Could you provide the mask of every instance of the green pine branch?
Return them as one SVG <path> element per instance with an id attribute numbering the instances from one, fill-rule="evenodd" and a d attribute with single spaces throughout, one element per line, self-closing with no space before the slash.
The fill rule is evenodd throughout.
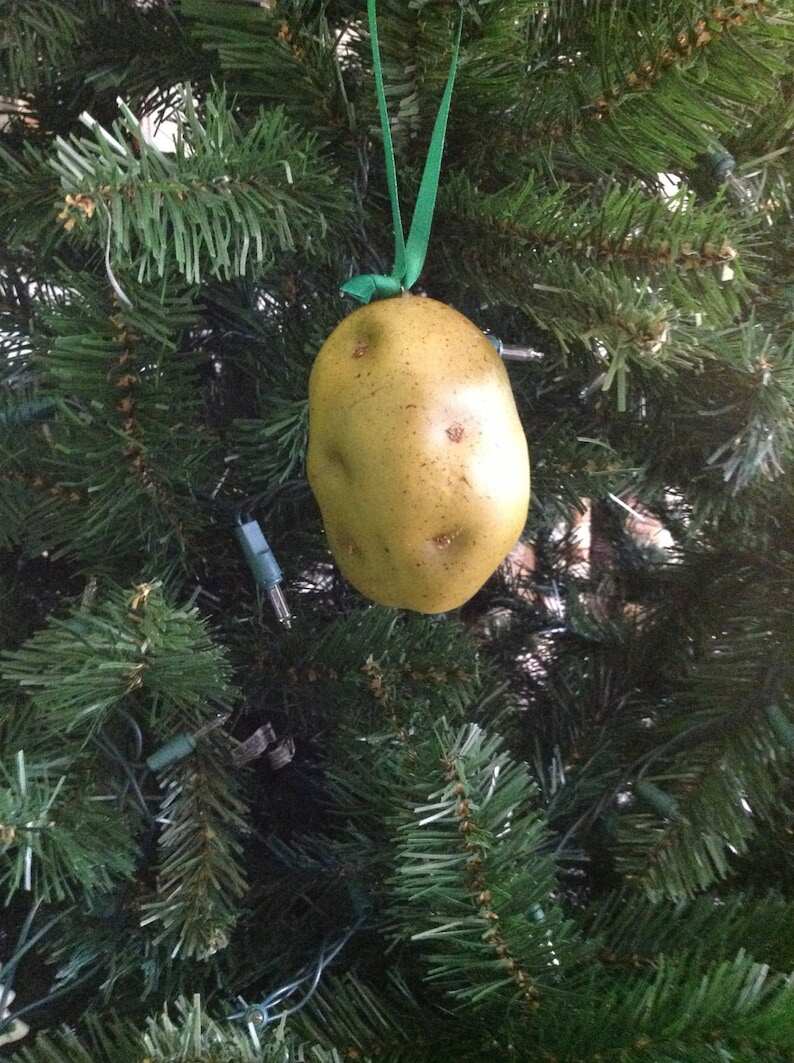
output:
<path id="1" fill-rule="evenodd" d="M 267 404 L 267 416 L 255 419 L 239 420 L 234 424 L 233 438 L 236 444 L 236 450 L 247 468 L 251 469 L 251 484 L 257 488 L 269 490 L 291 479 L 305 476 L 304 467 L 308 435 L 308 399 L 288 399 L 272 394 Z"/>
<path id="2" fill-rule="evenodd" d="M 785 3 L 732 3 L 716 6 L 686 1 L 661 6 L 621 3 L 568 21 L 570 36 L 563 49 L 550 38 L 557 58 L 540 71 L 525 98 L 520 121 L 524 143 L 541 138 L 553 149 L 568 150 L 586 160 L 598 160 L 598 168 L 617 166 L 653 177 L 660 171 L 695 166 L 698 156 L 708 152 L 714 139 L 744 126 L 767 99 L 774 99 L 792 36 L 790 13 Z"/>
<path id="3" fill-rule="evenodd" d="M 693 297 L 701 294 L 697 288 L 703 277 L 718 279 L 725 263 L 733 263 L 737 290 L 743 290 L 742 244 L 746 243 L 745 227 L 733 217 L 721 199 L 695 205 L 688 190 L 680 190 L 666 198 L 651 194 L 639 184 L 610 185 L 595 203 L 583 200 L 579 189 L 562 184 L 548 190 L 534 175 L 501 191 L 485 194 L 459 175 L 446 183 L 439 205 L 440 215 L 451 228 L 455 220 L 476 235 L 476 244 L 488 246 L 489 235 L 512 246 L 518 254 L 537 256 L 536 269 L 543 270 L 543 256 L 560 252 L 594 264 L 614 264 L 663 284 L 665 272 L 672 272 L 693 283 Z"/>
<path id="4" fill-rule="evenodd" d="M 0 142 L 0 220 L 3 225 L 4 245 L 13 251 L 33 255 L 43 262 L 64 241 L 64 230 L 57 222 L 57 193 L 45 151 L 41 146 L 25 141 L 18 147 Z"/>
<path id="5" fill-rule="evenodd" d="M 353 117 L 344 82 L 337 34 L 340 27 L 330 27 L 325 9 L 319 10 L 308 0 L 254 6 L 238 0 L 182 0 L 181 9 L 191 33 L 204 49 L 216 56 L 227 86 L 244 103 L 248 101 L 268 107 L 288 106 L 291 113 L 308 128 L 320 130 L 324 140 L 337 139 L 341 130 L 345 132 Z"/>
<path id="6" fill-rule="evenodd" d="M 716 540 L 708 549 L 691 541 L 669 556 L 669 564 L 652 564 L 620 552 L 619 537 L 608 544 L 622 564 L 608 568 L 605 581 L 566 595 L 567 636 L 541 658 L 543 669 L 525 685 L 535 724 L 520 748 L 535 747 L 553 826 L 561 832 L 560 848 L 575 842 L 589 852 L 612 851 L 620 871 L 657 901 L 665 897 L 683 900 L 736 873 L 736 858 L 759 833 L 766 834 L 786 813 L 785 778 L 794 744 L 791 720 L 791 682 L 784 665 L 791 643 L 789 607 L 791 560 L 783 542 L 771 540 L 759 550 L 755 535 L 739 549 L 739 535 L 714 524 L 706 532 Z M 693 538 L 704 535 L 702 523 Z"/>
<path id="7" fill-rule="evenodd" d="M 99 99 L 122 86 L 128 101 L 143 102 L 156 87 L 155 98 L 162 102 L 164 89 L 173 84 L 181 63 L 195 67 L 196 57 L 181 26 L 158 5 L 143 6 L 107 0 L 44 0 L 33 7 L 22 0 L 4 0 L 0 12 L 4 33 L 0 48 L 0 91 L 7 97 L 24 98 L 28 112 L 40 126 L 50 127 L 50 122 L 63 129 L 63 111 L 72 118 L 70 94 L 79 77 L 83 79 L 83 103 L 86 89 Z M 61 92 L 61 114 L 50 111 L 49 96 Z"/>
<path id="8" fill-rule="evenodd" d="M 701 479 L 714 479 L 716 474 L 735 495 L 761 480 L 772 480 L 785 474 L 794 452 L 794 353 L 789 337 L 781 337 L 780 343 L 758 322 L 752 320 L 741 326 L 707 337 L 704 345 L 716 362 L 707 363 L 703 375 L 681 399 L 670 426 L 681 441 L 667 448 L 662 461 L 654 473 L 668 476 L 685 461 L 691 467 L 691 456 L 702 463 Z"/>
<path id="9" fill-rule="evenodd" d="M 192 284 L 208 276 L 228 278 L 272 267 L 277 254 L 298 251 L 309 257 L 328 257 L 328 229 L 341 223 L 347 211 L 347 194 L 334 180 L 333 166 L 324 158 L 315 135 L 303 132 L 279 110 L 260 113 L 249 129 L 242 128 L 223 92 L 214 92 L 202 101 L 201 118 L 192 94 L 186 90 L 177 113 L 181 129 L 172 152 L 167 153 L 147 142 L 134 115 L 121 104 L 122 117 L 108 130 L 87 119 L 93 138 L 58 138 L 53 163 L 66 199 L 61 216 L 65 226 L 104 244 L 109 238 L 112 256 L 141 281 L 162 276 L 174 266 Z"/>
<path id="10" fill-rule="evenodd" d="M 432 1008 L 427 1000 L 420 1000 L 410 988 L 395 962 L 382 982 L 375 983 L 369 971 L 361 970 L 327 978 L 304 1009 L 291 1019 L 291 1025 L 299 1034 L 316 1043 L 336 1048 L 344 1058 L 387 1060 L 391 1063 L 415 1063 L 419 1061 L 461 1057 L 467 1050 L 460 1033 L 465 1029 L 471 1040 L 468 1049 L 474 1059 L 484 1032 L 473 1022 L 467 1024 L 458 1019 L 452 1025 L 445 1010 Z"/>
<path id="11" fill-rule="evenodd" d="M 224 761 L 229 755 L 228 745 L 207 736 L 194 755 L 164 771 L 159 778 L 164 791 L 158 817 L 163 826 L 159 841 L 156 896 L 141 905 L 141 927 L 156 924 L 155 944 L 167 943 L 173 957 L 208 959 L 228 944 L 230 934 L 239 915 L 240 902 L 247 890 L 241 838 L 248 830 L 245 818 L 246 804 L 239 798 L 239 790 Z"/>
<path id="12" fill-rule="evenodd" d="M 27 509 L 33 540 L 125 577 L 131 558 L 169 556 L 171 563 L 183 560 L 188 541 L 207 527 L 206 515 L 193 503 L 192 491 L 207 488 L 213 461 L 219 461 L 216 441 L 201 421 L 202 405 L 196 391 L 203 358 L 181 349 L 197 316 L 193 292 L 175 286 L 168 295 L 130 287 L 136 305 L 118 310 L 91 279 L 67 274 L 63 282 L 70 285 L 59 307 L 41 307 L 42 324 L 32 364 L 40 383 L 40 398 L 56 403 L 58 412 L 45 433 L 29 429 L 23 446 L 17 429 L 8 428 L 4 471 L 0 476 L 0 506 L 9 508 L 9 529 L 18 528 Z M 179 431 L 162 419 L 165 408 L 179 412 Z M 146 521 L 140 518 L 143 506 L 148 510 Z"/>
<path id="13" fill-rule="evenodd" d="M 37 899 L 49 903 L 71 900 L 111 889 L 119 879 L 132 877 L 137 856 L 132 825 L 117 809 L 113 795 L 102 780 L 66 765 L 64 774 L 57 778 L 45 767 L 27 760 L 21 749 L 13 759 L 14 768 L 0 763 L 0 852 L 3 864 L 0 881 L 7 902 L 20 891 L 28 892 Z"/>
<path id="14" fill-rule="evenodd" d="M 210 642 L 207 630 L 194 609 L 172 607 L 157 585 L 147 584 L 131 592 L 110 588 L 95 606 L 75 608 L 65 619 L 52 619 L 16 652 L 4 654 L 4 677 L 29 692 L 32 713 L 28 725 L 39 737 L 38 758 L 53 758 L 62 750 L 64 778 L 59 782 L 43 774 L 36 787 L 18 772 L 18 783 L 5 792 L 2 818 L 7 846 L 16 846 L 14 864 L 9 872 L 14 890 L 24 879 L 28 849 L 41 865 L 42 896 L 68 896 L 78 883 L 109 885 L 110 878 L 130 870 L 130 827 L 112 805 L 102 801 L 95 783 L 87 790 L 77 763 L 88 764 L 97 780 L 108 770 L 97 758 L 124 713 L 138 718 L 150 742 L 161 743 L 183 733 L 193 734 L 217 715 L 208 702 L 229 697 L 228 667 L 223 653 Z M 146 906 L 146 922 L 160 922 L 162 931 L 155 944 L 167 938 L 175 952 L 206 957 L 222 946 L 234 920 L 235 904 L 246 890 L 239 837 L 245 832 L 245 805 L 237 793 L 228 762 L 228 749 L 219 737 L 203 737 L 193 757 L 176 763 L 165 773 L 157 894 Z M 79 842 L 85 828 L 91 827 L 84 842 L 97 864 L 92 871 Z M 74 815 L 74 833 L 63 834 L 62 822 Z M 14 738 L 26 729 L 18 713 Z M 92 845 L 107 847 L 107 855 L 99 859 Z M 65 808 L 56 818 L 50 808 Z"/>
<path id="15" fill-rule="evenodd" d="M 35 520 L 31 495 L 35 490 L 32 485 L 20 472 L 4 470 L 0 475 L 0 548 L 9 549 L 26 540 L 31 525 Z M 8 458 L 8 452 L 4 451 L 4 457 Z"/>
<path id="16" fill-rule="evenodd" d="M 770 975 L 768 969 L 740 952 L 735 958 L 704 969 L 698 964 L 658 959 L 649 973 L 610 976 L 604 969 L 593 973 L 578 995 L 576 1005 L 540 1008 L 529 1035 L 536 1051 L 546 1051 L 561 1061 L 615 1059 L 630 1061 L 658 1060 L 767 1059 L 766 1053 L 790 1052 L 794 1044 L 794 994 L 788 977 Z"/>
<path id="17" fill-rule="evenodd" d="M 400 938 L 418 943 L 429 969 L 428 980 L 443 987 L 460 1007 L 508 1007 L 514 1003 L 529 1017 L 543 1006 L 544 996 L 583 959 L 583 947 L 554 900 L 555 867 L 544 851 L 547 841 L 542 814 L 534 807 L 534 792 L 524 767 L 511 761 L 498 738 L 489 738 L 474 724 L 455 732 L 442 723 L 432 739 L 420 742 L 408 784 L 398 798 L 400 811 L 395 818 L 397 847 L 395 871 L 391 879 L 392 907 Z"/>
<path id="18" fill-rule="evenodd" d="M 706 894 L 691 901 L 667 902 L 649 905 L 645 896 L 618 891 L 607 896 L 602 904 L 591 907 L 585 915 L 587 934 L 602 942 L 601 959 L 609 966 L 634 967 L 639 970 L 653 968 L 661 955 L 672 957 L 695 954 L 701 960 L 719 962 L 743 949 L 757 962 L 769 965 L 773 971 L 785 974 L 794 971 L 794 903 L 779 895 L 727 894 Z"/>
<path id="19" fill-rule="evenodd" d="M 758 307 L 746 322 L 701 335 L 701 371 L 688 375 L 689 386 L 684 390 L 676 379 L 651 371 L 641 373 L 631 394 L 643 397 L 644 407 L 655 411 L 650 418 L 638 416 L 633 427 L 635 443 L 648 454 L 643 477 L 648 498 L 672 488 L 687 498 L 693 524 L 701 528 L 731 513 L 738 521 L 756 525 L 756 535 L 763 534 L 763 522 L 756 519 L 771 505 L 785 506 L 785 491 L 777 504 L 770 502 L 775 493 L 766 486 L 777 480 L 783 483 L 792 458 L 791 411 L 794 394 L 790 340 L 781 317 L 771 321 L 769 308 Z"/>
<path id="20" fill-rule="evenodd" d="M 22 1047 L 10 1057 L 13 1063 L 140 1063 L 144 1059 L 149 1063 L 173 1063 L 177 1060 L 193 1063 L 315 1063 L 341 1063 L 336 1052 L 302 1042 L 289 1032 L 278 1029 L 262 1032 L 260 1045 L 255 1044 L 244 1024 L 210 1018 L 198 997 L 194 996 L 190 1002 L 182 998 L 156 1016 L 149 1017 L 141 1031 L 131 1022 L 113 1015 L 101 1021 L 93 1019 L 83 1037 L 68 1028 L 59 1033 L 40 1035 L 32 1045 Z"/>
<path id="21" fill-rule="evenodd" d="M 787 602 L 751 585 L 749 599 L 734 599 L 730 617 L 719 617 L 720 632 L 706 628 L 704 647 L 671 701 L 651 750 L 633 784 L 633 807 L 617 819 L 616 855 L 622 871 L 655 898 L 666 896 L 676 899 L 690 897 L 730 874 L 732 855 L 743 853 L 763 822 L 782 814 L 781 791 L 794 748 L 794 716 L 790 679 L 779 664 L 791 654 L 791 633 Z M 778 581 L 790 585 L 790 558 L 781 558 Z M 739 586 L 733 572 L 712 589 Z M 764 593 L 764 605 L 759 615 L 759 596 Z"/>
<path id="22" fill-rule="evenodd" d="M 681 369 L 699 367 L 721 343 L 719 337 L 704 345 L 703 332 L 732 323 L 753 288 L 745 272 L 746 224 L 735 220 L 723 201 L 697 206 L 686 191 L 665 200 L 648 194 L 638 185 L 610 186 L 595 205 L 583 199 L 578 189 L 564 186 L 548 190 L 532 175 L 521 184 L 487 195 L 461 176 L 448 183 L 440 197 L 439 245 L 445 274 L 454 277 L 453 287 L 462 293 L 474 292 L 498 304 L 518 307 L 567 349 L 582 344 L 601 346 L 610 357 L 603 359 L 607 385 L 631 368 L 662 375 Z"/>
<path id="23" fill-rule="evenodd" d="M 93 607 L 76 606 L 65 618 L 53 618 L 18 650 L 4 652 L 2 674 L 29 695 L 35 730 L 61 740 L 67 734 L 79 745 L 98 732 L 118 710 L 126 706 L 159 736 L 171 737 L 175 731 L 201 726 L 213 714 L 207 707 L 208 700 L 230 697 L 229 668 L 223 652 L 211 642 L 206 625 L 194 608 L 172 606 L 157 583 L 140 585 L 132 591 L 108 586 Z"/>
<path id="24" fill-rule="evenodd" d="M 328 727 L 328 707 L 334 705 L 335 739 L 344 748 L 351 733 L 380 732 L 385 725 L 410 726 L 414 714 L 444 715 L 453 720 L 460 720 L 491 674 L 482 664 L 472 637 L 461 623 L 450 620 L 441 625 L 417 614 L 401 614 L 391 609 L 369 606 L 352 612 L 308 638 L 300 636 L 295 645 L 294 681 L 301 693 L 306 713 L 315 704 L 324 730 Z"/>
<path id="25" fill-rule="evenodd" d="M 83 10 L 75 10 L 75 5 L 64 0 L 43 0 L 33 8 L 16 0 L 4 0 L 0 10 L 0 18 L 4 31 L 0 52 L 0 90 L 3 94 L 16 97 L 28 94 L 54 80 L 65 58 L 71 55 L 92 12 L 83 5 Z M 105 4 L 105 0 L 93 0 L 94 16 Z"/>

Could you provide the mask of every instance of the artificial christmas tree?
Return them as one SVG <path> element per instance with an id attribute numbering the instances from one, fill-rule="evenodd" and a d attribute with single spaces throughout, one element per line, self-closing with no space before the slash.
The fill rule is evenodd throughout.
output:
<path id="1" fill-rule="evenodd" d="M 792 850 L 794 559 L 791 151 L 794 8 L 790 0 L 703 5 L 687 0 L 381 0 L 377 10 L 384 92 L 404 208 L 415 201 L 460 29 L 459 57 L 425 270 L 405 285 L 466 315 L 502 355 L 534 465 L 528 522 L 506 562 L 463 606 L 434 617 L 368 603 L 336 568 L 306 473 L 309 371 L 327 336 L 352 309 L 350 277 L 392 281 L 393 177 L 379 122 L 367 8 L 362 0 L 45 0 L 0 2 L 0 840 L 0 1042 L 24 1063 L 347 1060 L 750 1061 L 794 1059 L 794 860 Z M 399 304 L 403 276 L 374 294 Z"/>

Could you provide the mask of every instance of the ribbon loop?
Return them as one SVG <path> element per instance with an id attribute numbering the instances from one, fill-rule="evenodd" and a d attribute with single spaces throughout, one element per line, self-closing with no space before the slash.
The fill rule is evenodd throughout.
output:
<path id="1" fill-rule="evenodd" d="M 355 276 L 342 286 L 342 291 L 365 303 L 375 299 L 392 297 L 413 286 L 421 273 L 426 257 L 436 200 L 447 125 L 458 62 L 463 20 L 462 9 L 458 26 L 448 78 L 433 130 L 407 243 L 404 236 L 399 200 L 395 159 L 384 84 L 376 16 L 376 0 L 368 0 L 368 13 L 378 105 L 384 146 L 387 182 L 391 204 L 395 245 L 393 270 L 390 276 L 372 274 Z"/>

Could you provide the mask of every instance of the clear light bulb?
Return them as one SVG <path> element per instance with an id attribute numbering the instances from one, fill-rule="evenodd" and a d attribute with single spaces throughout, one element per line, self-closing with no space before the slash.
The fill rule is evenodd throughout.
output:
<path id="1" fill-rule="evenodd" d="M 292 615 L 282 590 L 279 582 L 265 589 L 270 601 L 278 621 L 286 627 L 290 629 L 292 621 Z"/>

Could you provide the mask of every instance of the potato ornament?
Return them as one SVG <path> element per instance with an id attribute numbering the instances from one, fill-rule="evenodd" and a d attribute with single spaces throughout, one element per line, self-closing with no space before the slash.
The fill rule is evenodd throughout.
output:
<path id="1" fill-rule="evenodd" d="M 331 550 L 344 576 L 362 593 L 378 603 L 432 614 L 447 611 L 464 603 L 479 589 L 518 540 L 526 518 L 529 499 L 529 463 L 527 446 L 504 365 L 491 344 L 477 327 L 453 308 L 428 298 L 404 295 L 375 301 L 354 311 L 331 333 L 316 357 L 309 384 L 308 478 L 320 508 Z"/>

